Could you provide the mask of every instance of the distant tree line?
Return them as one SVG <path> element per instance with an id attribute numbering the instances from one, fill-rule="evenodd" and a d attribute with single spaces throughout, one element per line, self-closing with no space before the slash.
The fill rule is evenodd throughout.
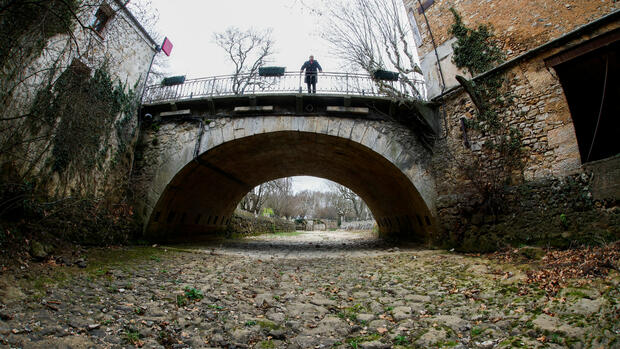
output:
<path id="1" fill-rule="evenodd" d="M 330 183 L 328 191 L 305 190 L 296 193 L 292 192 L 292 178 L 288 177 L 267 182 L 253 188 L 239 203 L 239 208 L 257 215 L 271 215 L 283 218 L 330 219 L 336 220 L 341 219 L 348 221 L 372 219 L 372 214 L 363 200 L 356 194 L 348 188 L 336 183 Z"/>

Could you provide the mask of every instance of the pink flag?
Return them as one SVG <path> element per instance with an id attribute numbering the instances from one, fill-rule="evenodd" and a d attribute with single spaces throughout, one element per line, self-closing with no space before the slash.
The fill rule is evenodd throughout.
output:
<path id="1" fill-rule="evenodd" d="M 170 56 L 171 51 L 173 47 L 173 45 L 170 40 L 166 37 L 163 42 L 162 47 L 162 51 L 168 56 Z"/>

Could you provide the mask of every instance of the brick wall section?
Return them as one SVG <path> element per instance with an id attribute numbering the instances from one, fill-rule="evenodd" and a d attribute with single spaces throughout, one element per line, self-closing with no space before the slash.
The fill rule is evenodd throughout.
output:
<path id="1" fill-rule="evenodd" d="M 470 27 L 490 23 L 502 48 L 510 59 L 571 31 L 578 27 L 593 21 L 615 10 L 620 9 L 620 3 L 610 0 L 570 0 L 560 1 L 538 0 L 517 1 L 511 0 L 495 0 L 491 1 L 473 0 L 435 0 L 433 4 L 425 10 L 427 17 L 437 45 L 441 45 L 452 37 L 448 32 L 453 22 L 453 15 L 448 9 L 453 6 L 462 17 L 464 24 Z M 418 49 L 421 56 L 431 52 L 433 48 L 426 23 L 422 15 L 418 13 L 418 0 L 404 0 L 405 6 L 414 9 L 414 14 L 419 27 L 423 43 Z"/>

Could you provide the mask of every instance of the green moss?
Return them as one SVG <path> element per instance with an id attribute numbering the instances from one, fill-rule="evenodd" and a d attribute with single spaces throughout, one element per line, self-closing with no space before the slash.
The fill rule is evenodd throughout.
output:
<path id="1" fill-rule="evenodd" d="M 274 342 L 270 340 L 268 340 L 260 342 L 259 347 L 262 348 L 268 349 L 269 348 L 275 348 L 275 346 Z"/>
<path id="2" fill-rule="evenodd" d="M 259 327 L 271 330 L 275 330 L 280 328 L 280 326 L 273 322 L 266 320 L 262 320 L 257 322 L 257 323 L 259 326 Z"/>

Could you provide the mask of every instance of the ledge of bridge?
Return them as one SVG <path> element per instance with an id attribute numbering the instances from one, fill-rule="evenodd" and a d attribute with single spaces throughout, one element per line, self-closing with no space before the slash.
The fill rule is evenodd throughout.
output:
<path id="1" fill-rule="evenodd" d="M 414 101 L 408 104 L 400 103 L 397 99 L 381 96 L 363 96 L 324 94 L 288 93 L 278 94 L 271 93 L 267 94 L 233 95 L 163 101 L 142 105 L 142 115 L 151 114 L 156 121 L 163 121 L 170 120 L 174 117 L 185 117 L 189 116 L 207 118 L 230 117 L 240 117 L 261 115 L 296 116 L 328 116 L 391 121 L 401 122 L 415 131 L 420 133 L 426 138 L 432 138 L 440 133 L 440 118 L 436 103 Z"/>

